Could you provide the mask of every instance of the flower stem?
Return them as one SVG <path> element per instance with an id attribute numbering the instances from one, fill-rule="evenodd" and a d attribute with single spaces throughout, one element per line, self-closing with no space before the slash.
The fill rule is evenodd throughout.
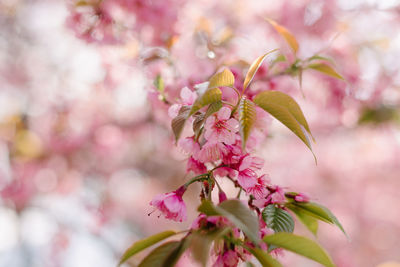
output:
<path id="1" fill-rule="evenodd" d="M 184 184 L 185 187 L 187 187 L 193 183 L 200 181 L 201 181 L 209 179 L 210 174 L 208 173 L 204 174 L 203 174 L 193 177 L 191 180 Z"/>

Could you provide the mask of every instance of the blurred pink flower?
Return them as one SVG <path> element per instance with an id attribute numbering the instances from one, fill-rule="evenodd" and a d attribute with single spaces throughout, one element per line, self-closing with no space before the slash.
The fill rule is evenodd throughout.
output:
<path id="1" fill-rule="evenodd" d="M 219 255 L 216 261 L 213 265 L 213 267 L 233 267 L 238 265 L 239 260 L 238 256 L 236 252 L 232 250 L 229 250 L 223 253 L 224 254 Z"/>
<path id="2" fill-rule="evenodd" d="M 212 142 L 222 142 L 229 145 L 235 143 L 236 139 L 236 134 L 239 125 L 237 119 L 230 118 L 231 111 L 228 107 L 224 107 L 219 110 L 216 116 L 212 116 L 208 118 L 206 122 L 204 127 L 206 131 L 204 135 L 205 139 Z"/>
<path id="3" fill-rule="evenodd" d="M 179 104 L 173 104 L 168 110 L 168 115 L 172 118 L 176 117 L 177 116 L 180 109 L 183 105 L 188 106 L 192 105 L 195 101 L 197 98 L 197 93 L 192 91 L 187 87 L 183 87 L 185 88 L 182 88 L 180 93 L 181 103 Z"/>
<path id="4" fill-rule="evenodd" d="M 294 198 L 296 200 L 294 201 L 301 202 L 307 202 L 311 199 L 308 196 L 302 193 L 297 194 Z"/>
<path id="5" fill-rule="evenodd" d="M 182 198 L 182 196 L 186 189 L 184 185 L 175 191 L 169 193 L 163 194 L 158 195 L 154 197 L 150 204 L 160 210 L 164 214 L 165 218 L 181 222 L 187 219 L 186 206 Z"/>

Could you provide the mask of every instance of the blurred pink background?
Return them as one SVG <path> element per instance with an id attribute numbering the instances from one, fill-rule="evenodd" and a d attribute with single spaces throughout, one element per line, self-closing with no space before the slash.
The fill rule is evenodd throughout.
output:
<path id="1" fill-rule="evenodd" d="M 333 0 L 270 1 L 242 0 L 229 1 L 187 0 L 142 1 L 106 0 L 93 12 L 96 1 L 2 0 L 0 7 L 0 267 L 59 267 L 115 266 L 124 250 L 137 239 L 167 229 L 185 229 L 196 216 L 198 190 L 192 187 L 185 197 L 189 207 L 188 222 L 178 223 L 147 215 L 153 209 L 148 205 L 154 195 L 174 189 L 185 181 L 185 157 L 174 145 L 166 105 L 159 100 L 152 81 L 160 72 L 172 100 L 183 86 L 201 82 L 209 78 L 222 62 L 250 62 L 259 55 L 275 48 L 289 49 L 283 40 L 262 18 L 270 17 L 286 27 L 295 35 L 300 45 L 299 58 L 306 58 L 316 53 L 334 58 L 336 69 L 345 77 L 346 82 L 335 80 L 312 71 L 305 72 L 303 78 L 304 99 L 295 78 L 281 77 L 268 82 L 253 83 L 255 87 L 281 90 L 291 94 L 301 105 L 316 140 L 314 148 L 319 162 L 316 166 L 311 154 L 295 136 L 277 121 L 271 121 L 266 142 L 256 152 L 266 160 L 264 169 L 274 183 L 289 189 L 306 193 L 314 200 L 330 208 L 341 221 L 349 236 L 349 240 L 335 227 L 321 224 L 318 240 L 332 256 L 338 267 L 375 267 L 386 262 L 400 262 L 400 60 L 400 1 L 359 0 L 355 1 Z M 288 266 L 320 266 L 304 258 L 287 253 L 281 260 Z M 300 223 L 295 231 L 311 236 Z M 181 266 L 196 266 L 182 259 Z M 133 258 L 126 266 L 138 263 Z"/>

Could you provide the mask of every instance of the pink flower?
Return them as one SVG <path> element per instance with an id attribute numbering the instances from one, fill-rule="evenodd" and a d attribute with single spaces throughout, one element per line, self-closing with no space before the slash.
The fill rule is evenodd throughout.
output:
<path id="1" fill-rule="evenodd" d="M 231 110 L 227 107 L 223 107 L 218 111 L 217 116 L 211 116 L 207 119 L 204 127 L 206 131 L 204 135 L 205 139 L 212 142 L 222 142 L 228 145 L 236 143 L 236 134 L 238 131 L 238 127 L 239 125 L 237 120 L 233 118 L 230 118 Z"/>
<path id="2" fill-rule="evenodd" d="M 195 142 L 193 137 L 186 137 L 188 138 L 180 139 L 178 142 L 178 146 L 187 154 L 191 155 L 195 155 L 200 151 L 200 147 L 199 143 Z"/>
<path id="3" fill-rule="evenodd" d="M 258 178 L 256 184 L 255 182 L 254 186 L 248 188 L 246 191 L 248 194 L 252 194 L 255 198 L 256 199 L 261 199 L 265 198 L 269 191 L 267 190 L 266 186 L 266 182 L 264 178 L 265 175 L 263 175 Z"/>
<path id="4" fill-rule="evenodd" d="M 310 200 L 308 196 L 302 193 L 297 194 L 294 198 L 296 200 L 294 201 L 301 202 L 309 202 L 309 200 Z"/>
<path id="5" fill-rule="evenodd" d="M 195 101 L 197 98 L 197 93 L 192 91 L 187 87 L 183 87 L 180 93 L 180 96 L 182 100 L 182 104 L 185 105 L 192 105 Z"/>
<path id="6" fill-rule="evenodd" d="M 204 214 L 200 214 L 193 222 L 191 228 L 193 229 L 197 229 L 204 228 L 208 229 L 216 227 L 217 228 L 221 228 L 227 226 L 227 225 L 231 226 L 231 224 L 228 219 L 222 216 L 208 216 Z"/>
<path id="7" fill-rule="evenodd" d="M 216 261 L 212 266 L 215 267 L 234 267 L 238 265 L 239 259 L 238 255 L 236 252 L 232 250 L 228 250 L 221 255 L 219 255 Z"/>
<path id="8" fill-rule="evenodd" d="M 170 106 L 168 110 L 168 116 L 171 118 L 175 118 L 179 113 L 179 111 L 182 106 L 181 104 L 174 104 Z"/>
<path id="9" fill-rule="evenodd" d="M 255 187 L 257 183 L 257 175 L 253 170 L 249 169 L 245 169 L 245 170 L 239 172 L 237 180 L 239 184 L 246 192 L 250 189 Z"/>
<path id="10" fill-rule="evenodd" d="M 208 141 L 204 146 L 203 144 L 203 146 L 197 155 L 194 155 L 199 161 L 204 163 L 207 162 L 212 162 L 223 159 L 224 154 L 228 153 L 227 149 L 223 143 L 217 143 Z"/>
<path id="11" fill-rule="evenodd" d="M 168 114 L 171 118 L 175 118 L 178 114 L 180 109 L 183 105 L 188 106 L 192 105 L 195 101 L 197 98 L 197 93 L 192 91 L 187 87 L 183 87 L 185 88 L 182 88 L 180 93 L 181 103 L 179 104 L 173 104 L 168 110 Z"/>
<path id="12" fill-rule="evenodd" d="M 222 167 L 217 169 L 213 172 L 216 176 L 220 177 L 224 177 L 228 176 L 233 179 L 236 179 L 238 175 L 238 171 L 234 169 L 227 167 Z"/>
<path id="13" fill-rule="evenodd" d="M 158 195 L 154 197 L 150 204 L 160 210 L 164 214 L 165 218 L 173 220 L 182 222 L 182 221 L 186 220 L 187 216 L 186 210 L 186 206 L 182 198 L 182 196 L 186 189 L 184 185 L 175 191 L 166 194 Z"/>
<path id="14" fill-rule="evenodd" d="M 264 160 L 262 158 L 250 156 L 249 154 L 242 159 L 239 169 L 239 171 L 250 168 L 253 169 L 258 169 L 258 170 L 262 168 L 264 164 Z"/>
<path id="15" fill-rule="evenodd" d="M 280 204 L 285 202 L 286 200 L 284 192 L 282 188 L 278 186 L 276 186 L 273 188 L 274 192 L 273 193 L 269 195 L 267 199 L 270 200 L 271 203 L 276 203 Z"/>
<path id="16" fill-rule="evenodd" d="M 192 172 L 196 175 L 199 175 L 207 172 L 207 170 L 206 166 L 202 163 L 198 161 L 192 157 L 191 157 L 188 159 L 186 172 L 187 170 L 187 172 L 194 171 Z"/>

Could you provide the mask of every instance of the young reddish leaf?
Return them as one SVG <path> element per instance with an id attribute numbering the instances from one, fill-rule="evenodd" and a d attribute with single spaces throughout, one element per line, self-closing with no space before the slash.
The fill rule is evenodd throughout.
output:
<path id="1" fill-rule="evenodd" d="M 254 103 L 262 108 L 284 124 L 286 126 L 302 140 L 313 153 L 311 144 L 306 133 L 307 131 L 311 136 L 311 133 L 307 122 L 299 106 L 295 100 L 289 96 L 281 92 L 277 91 L 265 91 L 258 94 L 254 99 Z"/>
<path id="2" fill-rule="evenodd" d="M 296 55 L 297 52 L 299 47 L 298 43 L 296 39 L 291 32 L 290 32 L 284 27 L 280 25 L 272 19 L 266 18 L 266 19 L 275 29 L 286 41 L 292 49 Z"/>
<path id="3" fill-rule="evenodd" d="M 301 222 L 315 235 L 313 236 L 317 236 L 318 228 L 318 223 L 317 219 L 312 216 L 308 215 L 307 213 L 296 207 L 292 205 L 287 206 L 296 216 L 299 220 Z"/>
<path id="4" fill-rule="evenodd" d="M 165 239 L 171 236 L 177 234 L 175 233 L 177 232 L 169 230 L 171 231 L 164 231 L 136 242 L 130 247 L 125 251 L 118 265 L 119 266 L 131 257 L 141 251 Z"/>
<path id="5" fill-rule="evenodd" d="M 281 208 L 276 207 L 274 204 L 271 204 L 264 208 L 262 212 L 262 217 L 263 219 L 266 223 L 268 227 L 272 229 L 276 232 L 293 232 L 294 230 L 294 221 L 291 215 L 286 211 Z"/>
<path id="6" fill-rule="evenodd" d="M 262 56 L 258 57 L 250 66 L 245 78 L 243 86 L 243 91 L 245 91 L 254 77 L 254 76 L 261 65 L 266 57 L 268 55 L 273 52 L 277 51 L 277 49 L 275 49 L 267 53 Z"/>
<path id="7" fill-rule="evenodd" d="M 204 120 L 205 120 L 203 112 L 198 114 L 197 113 L 192 116 L 194 117 L 193 124 L 193 131 L 195 135 L 196 140 L 201 133 L 203 124 L 204 124 Z"/>
<path id="8" fill-rule="evenodd" d="M 146 256 L 143 260 L 137 267 L 152 267 L 157 266 L 170 267 L 174 266 L 188 246 L 187 238 L 180 241 L 174 241 L 168 242 L 160 246 L 153 250 L 150 254 Z"/>
<path id="9" fill-rule="evenodd" d="M 335 265 L 330 257 L 326 252 L 320 245 L 313 241 L 305 237 L 300 236 L 285 232 L 281 232 L 266 236 L 263 239 L 267 244 L 276 246 L 293 252 L 306 257 L 315 261 L 327 267 L 335 267 Z"/>
<path id="10" fill-rule="evenodd" d="M 282 267 L 282 266 L 277 260 L 273 258 L 266 252 L 259 248 L 255 248 L 253 249 L 251 248 L 247 248 L 251 254 L 253 254 L 261 264 L 264 267 Z"/>
<path id="11" fill-rule="evenodd" d="M 242 147 L 244 151 L 246 144 L 247 140 L 250 135 L 251 131 L 256 120 L 256 111 L 254 103 L 250 100 L 249 100 L 244 96 L 243 96 L 240 101 L 239 108 L 239 119 L 240 133 L 242 141 Z"/>
<path id="12" fill-rule="evenodd" d="M 345 79 L 330 66 L 324 63 L 318 63 L 316 64 L 311 64 L 306 67 L 309 68 L 310 68 L 320 72 L 329 76 L 343 80 Z"/>
<path id="13" fill-rule="evenodd" d="M 300 209 L 306 213 L 307 214 L 315 218 L 328 223 L 335 224 L 347 237 L 347 235 L 343 227 L 336 217 L 330 210 L 323 206 L 319 204 L 312 202 L 292 202 L 287 205 L 288 207 L 289 208 L 294 206 L 295 207 Z"/>
<path id="14" fill-rule="evenodd" d="M 226 68 L 223 71 L 212 76 L 209 81 L 208 89 L 210 89 L 218 87 L 232 87 L 234 84 L 235 79 L 234 76 L 230 70 Z"/>
<path id="15" fill-rule="evenodd" d="M 186 106 L 182 106 L 178 114 L 171 122 L 171 127 L 173 131 L 175 137 L 175 141 L 177 141 L 179 138 L 181 134 L 184 127 L 186 121 L 189 116 L 189 114 L 190 108 Z"/>
<path id="16" fill-rule="evenodd" d="M 211 104 L 215 102 L 221 101 L 222 92 L 221 91 L 219 88 L 210 88 L 212 89 L 208 89 L 203 95 L 199 96 L 193 105 L 190 111 L 189 116 L 191 116 L 192 115 L 203 107 L 207 105 Z"/>

